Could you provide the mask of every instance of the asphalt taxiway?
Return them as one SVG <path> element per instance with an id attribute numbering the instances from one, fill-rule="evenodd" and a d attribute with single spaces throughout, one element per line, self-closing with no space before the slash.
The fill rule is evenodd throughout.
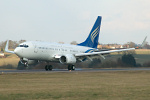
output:
<path id="1" fill-rule="evenodd" d="M 122 68 L 118 69 L 120 68 L 116 68 L 102 69 L 89 69 L 75 68 L 77 69 L 73 71 L 69 71 L 66 69 L 54 69 L 51 71 L 45 71 L 44 69 L 40 69 L 28 70 L 0 70 L 0 74 L 3 73 L 41 73 L 48 72 L 46 73 L 60 72 L 102 72 L 106 71 L 104 72 L 109 71 L 142 71 L 149 70 L 150 72 L 150 68 Z"/>

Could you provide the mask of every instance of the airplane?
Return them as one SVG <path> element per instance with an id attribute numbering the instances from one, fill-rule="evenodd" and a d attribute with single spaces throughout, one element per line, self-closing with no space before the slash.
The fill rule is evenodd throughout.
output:
<path id="1" fill-rule="evenodd" d="M 118 50 L 99 51 L 98 50 L 97 48 L 99 36 L 101 23 L 102 17 L 100 16 L 98 16 L 96 21 L 89 35 L 85 41 L 81 43 L 76 45 L 66 44 L 53 43 L 49 42 L 35 41 L 30 41 L 19 44 L 20 45 L 13 50 L 15 51 L 9 51 L 8 49 L 9 41 L 8 39 L 5 48 L 5 52 L 16 54 L 19 58 L 20 56 L 20 62 L 26 66 L 36 63 L 40 61 L 44 61 L 47 62 L 47 65 L 45 66 L 45 70 L 48 71 L 53 69 L 53 66 L 48 63 L 50 62 L 56 62 L 67 65 L 68 66 L 68 70 L 75 70 L 75 63 L 80 62 L 82 62 L 86 60 L 92 60 L 92 57 L 98 56 L 99 57 L 103 57 L 104 54 L 108 54 L 109 53 L 126 51 L 130 50 L 134 50 L 136 48 L 130 48 Z"/>

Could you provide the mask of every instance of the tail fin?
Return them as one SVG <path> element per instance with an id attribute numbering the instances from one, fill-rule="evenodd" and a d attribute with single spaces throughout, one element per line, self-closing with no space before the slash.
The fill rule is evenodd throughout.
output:
<path id="1" fill-rule="evenodd" d="M 141 47 L 143 48 L 145 46 L 147 37 L 147 35 L 142 43 Z"/>
<path id="2" fill-rule="evenodd" d="M 100 29 L 101 21 L 102 17 L 100 16 L 99 15 L 89 35 L 85 41 L 77 45 L 82 46 L 84 46 L 93 48 L 97 48 L 99 36 Z"/>

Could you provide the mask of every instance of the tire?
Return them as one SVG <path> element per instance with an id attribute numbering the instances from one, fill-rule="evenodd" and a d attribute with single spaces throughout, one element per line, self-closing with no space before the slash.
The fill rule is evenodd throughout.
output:
<path id="1" fill-rule="evenodd" d="M 71 70 L 75 70 L 75 66 L 73 64 L 71 67 Z"/>
<path id="2" fill-rule="evenodd" d="M 75 70 L 75 66 L 73 65 L 68 65 L 68 70 Z"/>
<path id="3" fill-rule="evenodd" d="M 50 71 L 53 69 L 52 65 L 49 65 L 48 67 L 48 71 L 49 69 Z"/>
<path id="4" fill-rule="evenodd" d="M 72 70 L 72 66 L 70 65 L 68 65 L 68 70 Z"/>
<path id="5" fill-rule="evenodd" d="M 45 68 L 46 71 L 50 70 L 48 69 L 48 65 L 46 65 Z"/>

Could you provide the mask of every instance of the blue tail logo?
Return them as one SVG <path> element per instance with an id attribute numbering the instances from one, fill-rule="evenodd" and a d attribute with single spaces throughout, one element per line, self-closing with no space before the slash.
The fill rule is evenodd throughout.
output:
<path id="1" fill-rule="evenodd" d="M 99 15 L 89 35 L 85 41 L 77 45 L 82 46 L 84 46 L 93 48 L 97 48 L 99 36 L 100 30 L 101 21 L 102 17 L 100 16 Z"/>
<path id="2" fill-rule="evenodd" d="M 94 44 L 94 42 L 95 37 L 99 34 L 99 25 L 91 34 L 91 39 Z"/>

